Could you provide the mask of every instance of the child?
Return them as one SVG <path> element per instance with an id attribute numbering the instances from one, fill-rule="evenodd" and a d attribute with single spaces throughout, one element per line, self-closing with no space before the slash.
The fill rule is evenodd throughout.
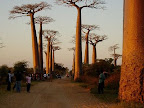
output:
<path id="1" fill-rule="evenodd" d="M 26 76 L 27 89 L 27 92 L 30 93 L 31 80 L 31 76 L 29 75 L 30 76 Z"/>

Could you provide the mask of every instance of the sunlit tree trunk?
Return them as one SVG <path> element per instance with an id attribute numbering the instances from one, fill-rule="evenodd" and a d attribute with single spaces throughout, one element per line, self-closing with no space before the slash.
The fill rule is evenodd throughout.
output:
<path id="1" fill-rule="evenodd" d="M 52 71 L 52 43 L 51 41 L 50 50 L 50 55 L 49 64 L 49 68 L 51 74 Z"/>
<path id="2" fill-rule="evenodd" d="M 74 78 L 75 82 L 79 77 L 80 79 L 80 75 L 82 75 L 82 53 L 81 38 L 81 8 L 77 8 L 78 13 L 77 18 L 76 34 L 76 38 L 75 53 L 75 74 Z"/>
<path id="3" fill-rule="evenodd" d="M 40 23 L 40 27 L 39 36 L 39 52 L 40 66 L 40 72 L 43 73 L 43 49 L 42 44 L 43 46 L 42 39 L 42 23 Z"/>
<path id="4" fill-rule="evenodd" d="M 96 56 L 97 58 L 96 51 L 96 45 L 93 45 L 93 49 L 92 58 L 92 64 L 96 63 Z"/>
<path id="5" fill-rule="evenodd" d="M 45 53 L 46 57 L 46 74 L 48 74 L 47 69 L 48 71 L 48 65 L 47 56 L 47 52 Z"/>
<path id="6" fill-rule="evenodd" d="M 85 51 L 85 55 L 84 62 L 85 64 L 89 64 L 89 45 L 88 47 L 89 43 L 88 45 L 88 40 L 89 30 L 88 33 L 87 32 L 85 37 L 86 39 Z"/>
<path id="7" fill-rule="evenodd" d="M 53 49 L 53 53 L 52 57 L 53 55 L 52 62 L 52 71 L 54 71 L 54 61 L 55 63 L 54 55 L 54 51 Z"/>
<path id="8" fill-rule="evenodd" d="M 120 80 L 119 97 L 122 100 L 129 101 L 133 101 L 140 102 L 144 103 L 144 0 L 125 0 L 124 11 L 124 29 L 123 52 L 122 61 L 121 76 Z"/>
<path id="9" fill-rule="evenodd" d="M 38 49 L 38 45 L 37 40 L 35 27 L 34 18 L 34 14 L 32 13 L 30 14 L 31 24 L 31 29 L 32 33 L 31 31 L 32 35 L 32 44 L 33 58 L 33 63 L 34 73 L 40 72 L 39 71 L 39 58 Z"/>
<path id="10" fill-rule="evenodd" d="M 72 76 L 74 79 L 75 71 L 75 54 L 73 54 L 73 61 L 72 72 Z"/>
<path id="11" fill-rule="evenodd" d="M 47 60 L 46 71 L 47 75 L 50 71 L 49 68 L 49 61 L 50 49 L 50 38 L 48 38 L 47 51 L 47 59 L 46 57 Z"/>
<path id="12" fill-rule="evenodd" d="M 117 60 L 118 59 L 114 58 L 114 66 L 117 66 Z"/>

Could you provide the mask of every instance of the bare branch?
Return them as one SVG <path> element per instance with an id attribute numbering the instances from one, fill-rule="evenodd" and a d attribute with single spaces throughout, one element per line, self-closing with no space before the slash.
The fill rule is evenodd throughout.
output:
<path id="1" fill-rule="evenodd" d="M 10 15 L 12 16 L 9 17 L 10 19 L 13 18 L 21 17 L 21 15 L 30 15 L 32 13 L 33 14 L 39 11 L 46 9 L 50 9 L 51 8 L 51 4 L 50 6 L 49 4 L 45 2 L 41 2 L 41 3 L 36 4 L 38 3 L 32 4 L 28 4 L 20 6 L 16 6 L 10 11 Z"/>
<path id="2" fill-rule="evenodd" d="M 109 51 L 113 51 L 117 49 L 119 49 L 118 44 L 116 44 L 114 45 L 109 47 Z"/>
<path id="3" fill-rule="evenodd" d="M 53 22 L 54 21 L 51 17 L 43 16 L 39 16 L 35 18 L 35 23 L 38 24 L 42 23 L 43 24 L 48 24 L 49 22 Z"/>

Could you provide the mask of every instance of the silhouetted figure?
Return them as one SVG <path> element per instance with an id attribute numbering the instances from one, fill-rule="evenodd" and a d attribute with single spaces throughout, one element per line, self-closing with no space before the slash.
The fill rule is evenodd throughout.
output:
<path id="1" fill-rule="evenodd" d="M 7 90 L 10 91 L 11 89 L 11 80 L 13 76 L 13 73 L 12 75 L 10 70 L 8 71 L 7 80 Z"/>
<path id="2" fill-rule="evenodd" d="M 26 77 L 27 88 L 27 92 L 30 93 L 31 81 L 31 75 L 29 75 L 27 76 Z"/>
<path id="3" fill-rule="evenodd" d="M 21 91 L 21 84 L 22 76 L 21 72 L 17 72 L 15 75 L 16 79 L 16 91 L 19 92 Z"/>
<path id="4" fill-rule="evenodd" d="M 101 94 L 102 93 L 103 94 L 104 83 L 105 77 L 105 73 L 108 73 L 104 71 L 99 75 L 99 82 L 98 89 L 98 93 Z"/>

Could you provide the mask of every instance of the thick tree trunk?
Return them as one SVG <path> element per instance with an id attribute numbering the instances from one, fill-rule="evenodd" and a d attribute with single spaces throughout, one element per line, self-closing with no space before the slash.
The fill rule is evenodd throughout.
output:
<path id="1" fill-rule="evenodd" d="M 114 66 L 117 66 L 117 60 L 118 59 L 114 58 Z"/>
<path id="2" fill-rule="evenodd" d="M 46 57 L 46 74 L 48 74 L 47 69 L 48 71 L 48 65 L 47 56 L 47 52 L 45 53 Z"/>
<path id="3" fill-rule="evenodd" d="M 51 41 L 50 50 L 50 55 L 49 64 L 49 68 L 51 74 L 52 71 L 52 43 Z"/>
<path id="4" fill-rule="evenodd" d="M 43 73 L 43 48 L 42 44 L 43 46 L 42 39 L 42 23 L 40 23 L 40 27 L 39 36 L 39 52 L 40 66 L 40 72 Z"/>
<path id="5" fill-rule="evenodd" d="M 53 55 L 52 62 L 52 71 L 54 71 L 54 64 L 55 60 L 54 55 L 54 51 L 53 49 L 53 53 L 52 57 Z"/>
<path id="6" fill-rule="evenodd" d="M 38 73 L 39 71 L 39 58 L 38 49 L 38 45 L 37 40 L 35 27 L 34 18 L 34 14 L 31 13 L 30 16 L 31 22 L 31 26 L 32 40 L 32 44 L 33 58 L 33 63 L 34 73 Z"/>
<path id="7" fill-rule="evenodd" d="M 72 72 L 72 76 L 74 79 L 75 71 L 75 54 L 73 54 L 73 61 Z"/>
<path id="8" fill-rule="evenodd" d="M 82 75 L 82 53 L 81 38 L 81 8 L 77 8 L 78 13 L 77 18 L 76 34 L 76 43 L 75 48 L 76 46 L 75 51 L 75 75 L 74 80 L 76 81 L 79 77 L 80 79 L 80 75 Z"/>
<path id="9" fill-rule="evenodd" d="M 119 98 L 122 100 L 129 101 L 133 101 L 140 102 L 144 103 L 144 0 L 125 0 L 124 11 L 124 31 L 123 50 L 122 63 L 121 74 L 120 83 L 119 94 Z"/>
<path id="10" fill-rule="evenodd" d="M 47 59 L 46 72 L 47 74 L 50 73 L 49 66 L 49 61 L 50 49 L 50 38 L 48 38 L 47 51 L 47 58 L 45 59 Z"/>
<path id="11" fill-rule="evenodd" d="M 96 63 L 96 45 L 93 45 L 93 49 L 92 58 L 92 64 Z"/>
<path id="12" fill-rule="evenodd" d="M 85 64 L 89 64 L 89 45 L 88 47 L 89 43 L 88 45 L 88 40 L 89 30 L 88 33 L 87 32 L 85 37 L 86 39 L 85 51 L 85 55 L 84 62 Z"/>

